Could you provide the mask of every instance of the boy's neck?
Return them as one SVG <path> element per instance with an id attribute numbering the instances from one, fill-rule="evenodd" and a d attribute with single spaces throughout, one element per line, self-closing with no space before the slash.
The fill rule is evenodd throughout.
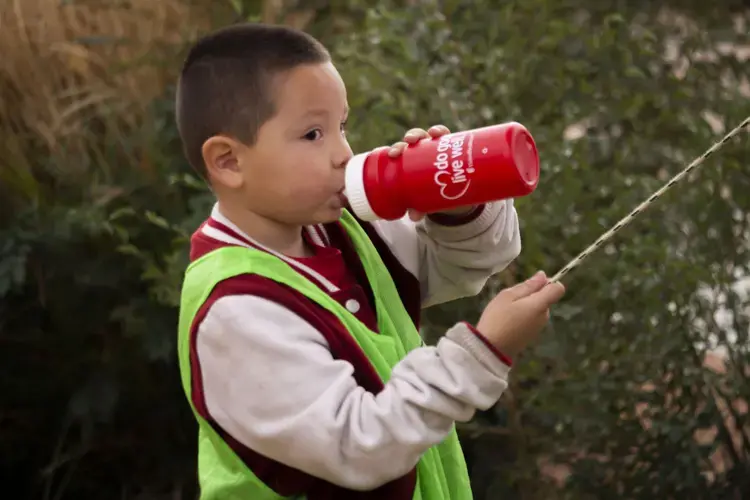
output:
<path id="1" fill-rule="evenodd" d="M 302 236 L 302 227 L 286 225 L 242 208 L 233 207 L 229 204 L 223 204 L 219 202 L 219 212 L 252 239 L 264 246 L 290 257 L 310 257 L 313 253 Z"/>

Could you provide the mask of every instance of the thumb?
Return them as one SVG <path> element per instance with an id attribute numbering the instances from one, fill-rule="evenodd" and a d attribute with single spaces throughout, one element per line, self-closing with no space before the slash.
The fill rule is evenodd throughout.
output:
<path id="1" fill-rule="evenodd" d="M 514 301 L 526 297 L 542 289 L 546 285 L 548 281 L 544 272 L 540 271 L 530 278 L 525 281 L 507 289 L 507 294 L 513 302 Z"/>
<path id="2" fill-rule="evenodd" d="M 532 302 L 539 311 L 543 311 L 549 309 L 554 304 L 558 302 L 565 294 L 565 288 L 561 283 L 557 282 L 558 283 L 550 283 L 543 287 L 526 300 Z"/>

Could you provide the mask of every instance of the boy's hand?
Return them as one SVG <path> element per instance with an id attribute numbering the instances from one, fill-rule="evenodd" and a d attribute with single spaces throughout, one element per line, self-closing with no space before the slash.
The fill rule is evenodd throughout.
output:
<path id="1" fill-rule="evenodd" d="M 450 133 L 449 129 L 442 125 L 434 125 L 428 131 L 418 128 L 409 129 L 404 136 L 403 140 L 392 145 L 388 153 L 390 157 L 395 158 L 401 155 L 408 146 L 415 144 L 424 139 L 429 138 L 434 139 Z M 472 211 L 475 207 L 463 207 L 440 213 L 448 215 L 462 215 L 467 214 Z M 414 210 L 408 210 L 411 220 L 418 221 L 424 218 L 425 214 Z"/>
<path id="2" fill-rule="evenodd" d="M 486 306 L 475 328 L 483 335 L 499 350 L 510 357 L 514 357 L 536 338 L 548 321 L 550 306 L 556 303 L 563 297 L 565 290 L 561 283 L 549 283 L 546 276 L 543 272 L 539 272 L 531 278 L 515 286 L 502 291 Z"/>

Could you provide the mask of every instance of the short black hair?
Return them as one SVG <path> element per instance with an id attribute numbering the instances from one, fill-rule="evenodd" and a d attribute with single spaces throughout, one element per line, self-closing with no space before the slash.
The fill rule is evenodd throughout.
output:
<path id="1" fill-rule="evenodd" d="M 285 26 L 248 23 L 242 23 L 223 28 L 198 40 L 190 50 L 184 63 L 178 83 L 176 101 L 176 120 L 186 158 L 202 177 L 206 178 L 206 168 L 202 156 L 202 145 L 212 136 L 221 134 L 230 136 L 251 146 L 255 143 L 259 128 L 276 114 L 272 77 L 301 65 L 330 62 L 330 55 L 323 45 L 309 34 Z"/>

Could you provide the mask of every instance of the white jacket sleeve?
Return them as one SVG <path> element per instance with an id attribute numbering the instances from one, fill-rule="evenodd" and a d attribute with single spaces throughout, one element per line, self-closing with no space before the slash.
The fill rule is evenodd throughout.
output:
<path id="1" fill-rule="evenodd" d="M 370 490 L 408 473 L 427 449 L 441 442 L 451 430 L 455 421 L 469 421 L 477 409 L 489 409 L 507 388 L 508 368 L 463 324 L 458 324 L 434 347 L 424 347 L 414 350 L 393 369 L 391 379 L 377 396 L 367 392 L 354 381 L 352 364 L 332 358 L 325 338 L 306 321 L 283 306 L 262 298 L 247 295 L 223 297 L 213 305 L 198 329 L 197 345 L 207 409 L 214 420 L 241 443 L 264 456 L 349 489 Z"/>
<path id="2" fill-rule="evenodd" d="M 477 294 L 481 291 L 490 277 L 506 268 L 521 252 L 521 240 L 518 217 L 512 199 L 487 204 L 479 217 L 465 224 L 453 226 L 439 224 L 427 218 L 415 224 L 406 216 L 398 221 L 377 221 L 373 223 L 375 229 L 402 265 L 419 279 L 422 295 L 422 306 L 426 307 Z"/>

